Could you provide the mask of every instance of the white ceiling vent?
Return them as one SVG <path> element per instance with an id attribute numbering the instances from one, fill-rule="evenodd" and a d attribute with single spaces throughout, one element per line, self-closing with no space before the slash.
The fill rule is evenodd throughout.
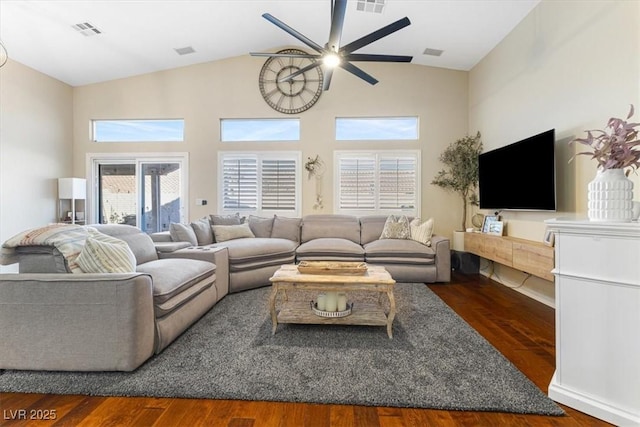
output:
<path id="1" fill-rule="evenodd" d="M 188 46 L 186 47 L 178 48 L 174 48 L 174 49 L 179 55 L 183 55 L 190 54 L 195 52 L 194 48 L 192 46 Z"/>
<path id="2" fill-rule="evenodd" d="M 101 31 L 91 24 L 87 22 L 83 22 L 85 23 L 79 23 L 71 26 L 75 29 L 75 30 L 81 33 L 82 35 L 87 36 L 92 36 L 103 33 Z"/>
<path id="3" fill-rule="evenodd" d="M 443 52 L 443 50 L 438 49 L 426 48 L 423 52 L 423 54 L 433 56 L 441 56 Z"/>
<path id="4" fill-rule="evenodd" d="M 357 0 L 357 10 L 360 11 L 374 13 L 382 13 L 385 1 L 386 0 Z"/>

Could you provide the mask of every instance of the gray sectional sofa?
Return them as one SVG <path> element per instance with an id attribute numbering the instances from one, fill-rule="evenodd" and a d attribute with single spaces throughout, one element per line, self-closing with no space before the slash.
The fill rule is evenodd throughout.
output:
<path id="1" fill-rule="evenodd" d="M 209 236 L 209 240 L 199 239 L 196 245 L 177 250 L 173 255 L 215 248 L 226 248 L 229 252 L 229 292 L 236 292 L 257 287 L 269 285 L 269 279 L 280 265 L 307 260 L 361 261 L 385 267 L 397 282 L 413 282 L 424 283 L 449 282 L 451 272 L 449 238 L 436 235 L 432 236 L 430 246 L 408 239 L 380 239 L 387 219 L 385 215 L 365 216 L 338 215 L 327 214 L 323 215 L 308 215 L 301 218 L 264 218 L 248 217 L 247 223 L 257 237 L 243 237 L 217 242 L 214 236 Z M 151 234 L 160 251 L 167 252 L 163 245 L 175 244 L 178 236 L 169 232 Z M 270 237 L 265 237 L 266 221 L 273 221 Z M 215 228 L 216 215 L 211 215 L 210 220 L 211 226 Z M 234 223 L 225 225 L 239 225 L 242 220 L 238 214 Z"/>

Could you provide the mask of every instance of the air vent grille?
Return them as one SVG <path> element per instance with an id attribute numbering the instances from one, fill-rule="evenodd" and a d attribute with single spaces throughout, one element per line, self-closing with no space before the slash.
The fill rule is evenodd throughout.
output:
<path id="1" fill-rule="evenodd" d="M 71 26 L 73 28 L 81 34 L 85 36 L 92 36 L 97 35 L 102 33 L 100 30 L 91 24 L 87 22 L 83 22 L 85 23 L 79 23 Z"/>
<path id="2" fill-rule="evenodd" d="M 374 13 L 382 13 L 385 1 L 386 0 L 357 0 L 357 10 L 360 11 Z"/>
<path id="3" fill-rule="evenodd" d="M 190 46 L 186 46 L 188 47 L 176 48 L 173 49 L 180 55 L 183 55 L 190 54 L 195 52 L 194 48 Z"/>
<path id="4" fill-rule="evenodd" d="M 441 56 L 443 52 L 443 50 L 438 49 L 426 48 L 423 53 L 423 54 L 433 56 Z"/>

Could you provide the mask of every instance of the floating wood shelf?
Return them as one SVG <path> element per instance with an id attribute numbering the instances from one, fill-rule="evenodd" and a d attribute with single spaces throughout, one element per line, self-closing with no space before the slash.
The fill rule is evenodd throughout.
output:
<path id="1" fill-rule="evenodd" d="M 551 272 L 555 265 L 554 254 L 554 249 L 542 243 L 508 236 L 498 236 L 481 233 L 465 233 L 464 243 L 465 251 L 470 252 L 479 256 L 550 281 L 554 281 L 554 276 Z"/>

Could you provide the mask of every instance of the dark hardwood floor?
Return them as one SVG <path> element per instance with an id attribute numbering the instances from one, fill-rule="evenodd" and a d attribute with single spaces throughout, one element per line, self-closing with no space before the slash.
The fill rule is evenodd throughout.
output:
<path id="1" fill-rule="evenodd" d="M 483 412 L 472 412 L 314 404 L 150 398 L 115 398 L 8 393 L 0 393 L 0 426 L 217 426 L 240 427 L 275 426 L 361 426 L 365 427 L 390 426 L 603 426 L 608 424 L 564 406 L 567 416 L 552 417 Z M 431 289 L 510 360 L 541 389 L 546 392 L 555 366 L 554 332 L 554 310 L 514 291 L 481 276 L 454 275 L 451 283 L 444 285 L 428 285 Z M 56 420 L 18 420 L 21 409 L 28 418 L 33 415 L 41 418 L 54 411 Z"/>

